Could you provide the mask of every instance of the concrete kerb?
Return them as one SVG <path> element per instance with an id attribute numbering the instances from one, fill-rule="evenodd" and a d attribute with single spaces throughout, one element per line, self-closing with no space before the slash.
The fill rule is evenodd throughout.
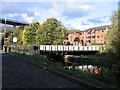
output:
<path id="1" fill-rule="evenodd" d="M 76 78 L 71 76 L 58 71 L 56 71 L 52 69 L 42 65 L 38 64 L 34 62 L 29 61 L 26 59 L 24 59 L 17 55 L 13 54 L 11 54 L 24 60 L 25 60 L 25 61 L 36 65 L 43 69 L 44 69 L 52 73 L 54 73 L 54 74 L 64 78 L 65 79 L 75 83 L 79 85 L 83 85 L 81 86 L 88 88 L 93 88 L 100 89 L 100 90 L 103 88 L 98 86 L 97 86 L 82 80 Z"/>

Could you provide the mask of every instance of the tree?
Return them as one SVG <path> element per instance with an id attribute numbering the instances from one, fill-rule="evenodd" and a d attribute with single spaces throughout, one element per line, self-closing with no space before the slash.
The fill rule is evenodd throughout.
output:
<path id="1" fill-rule="evenodd" d="M 25 26 L 22 36 L 22 43 L 25 44 L 36 44 L 36 30 L 38 29 L 39 25 L 39 23 L 37 22 L 35 22 L 27 26 Z"/>
<path id="2" fill-rule="evenodd" d="M 55 45 L 62 45 L 63 44 L 63 40 L 66 38 L 66 34 L 67 32 L 66 28 L 61 28 L 57 27 L 54 33 L 53 41 L 52 44 Z"/>
<path id="3" fill-rule="evenodd" d="M 9 31 L 6 31 L 4 35 L 5 38 L 8 38 L 8 41 L 4 44 L 12 44 L 12 40 L 13 30 Z"/>
<path id="4" fill-rule="evenodd" d="M 13 33 L 14 37 L 17 37 L 17 44 L 22 44 L 22 35 L 24 28 L 24 26 L 21 26 L 17 27 L 17 28 Z"/>
<path id="5" fill-rule="evenodd" d="M 107 42 L 108 57 L 107 65 L 109 69 L 109 71 L 111 74 L 111 78 L 115 77 L 119 85 L 117 86 L 120 86 L 120 76 L 119 78 L 120 72 L 120 23 L 119 25 L 120 21 L 120 11 L 116 12 L 118 11 L 114 12 L 114 13 L 111 20 L 112 22 L 112 24 L 108 33 L 107 38 L 107 40 L 108 44 Z"/>
<path id="6" fill-rule="evenodd" d="M 61 21 L 60 23 L 57 19 L 53 18 L 48 18 L 50 19 L 46 19 L 48 20 L 41 25 L 40 26 L 37 31 L 37 44 L 48 45 L 58 45 L 62 44 L 64 38 L 66 34 L 66 30 L 67 32 L 66 28 L 64 28 L 62 24 L 61 25 Z"/>

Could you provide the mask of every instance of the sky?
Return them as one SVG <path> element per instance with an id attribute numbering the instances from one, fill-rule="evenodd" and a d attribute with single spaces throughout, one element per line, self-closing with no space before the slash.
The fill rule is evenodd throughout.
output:
<path id="1" fill-rule="evenodd" d="M 110 19 L 113 14 L 114 11 L 117 10 L 118 10 L 118 0 L 114 0 L 109 2 L 105 1 L 107 2 L 97 1 L 98 2 L 92 1 L 91 2 L 87 1 L 86 2 L 82 1 L 79 2 L 75 0 L 75 1 L 70 2 L 64 1 L 66 0 L 59 2 L 55 1 L 47 2 L 41 1 L 43 2 L 39 2 L 35 0 L 31 2 L 26 1 L 22 2 L 12 2 L 4 1 L 6 2 L 1 2 L 0 5 L 2 8 L 1 13 L 3 14 L 0 14 L 0 18 L 4 18 L 12 20 L 17 20 L 15 21 L 30 23 L 34 22 L 38 22 L 41 24 L 47 20 L 48 18 L 52 18 L 52 17 L 57 19 L 68 29 L 86 30 L 86 29 L 94 27 L 106 25 L 110 25 L 111 23 Z"/>

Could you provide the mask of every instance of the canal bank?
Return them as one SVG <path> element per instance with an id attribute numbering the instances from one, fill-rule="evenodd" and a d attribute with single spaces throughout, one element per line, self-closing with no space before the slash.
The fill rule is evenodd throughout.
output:
<path id="1" fill-rule="evenodd" d="M 74 69 L 70 70 L 63 68 L 63 67 L 62 63 L 58 62 L 52 62 L 48 60 L 45 60 L 43 57 L 39 56 L 41 57 L 37 56 L 38 57 L 34 56 L 30 56 L 21 54 L 17 54 L 17 56 L 22 56 L 20 57 L 27 59 L 25 60 L 29 61 L 33 63 L 33 61 L 36 65 L 36 63 L 41 66 L 42 65 L 41 69 L 42 68 L 43 68 L 47 70 L 50 70 L 47 68 L 50 68 L 56 71 L 61 72 L 63 73 L 71 76 L 79 79 L 93 84 L 93 85 L 101 87 L 99 86 L 101 86 L 105 88 L 105 87 L 110 88 L 111 87 L 115 87 L 112 85 L 110 85 L 99 81 L 94 79 L 95 78 L 90 77 L 93 76 L 91 74 L 87 74 L 80 71 L 79 73 L 77 70 L 72 70 Z"/>

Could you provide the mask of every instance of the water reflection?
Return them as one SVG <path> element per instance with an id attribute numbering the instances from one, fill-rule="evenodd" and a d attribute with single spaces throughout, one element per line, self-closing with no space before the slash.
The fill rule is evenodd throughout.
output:
<path id="1" fill-rule="evenodd" d="M 74 69 L 88 73 L 99 74 L 101 70 L 101 69 L 96 66 L 90 65 L 84 65 L 86 64 L 82 65 L 81 66 L 81 61 L 77 59 L 83 58 L 86 59 L 90 57 L 85 57 L 70 55 L 66 55 L 64 58 L 64 63 L 65 61 L 64 68 L 69 69 Z M 95 58 L 100 58 L 98 57 L 92 57 Z M 92 58 L 91 56 L 90 58 Z"/>
<path id="2" fill-rule="evenodd" d="M 64 66 L 64 68 L 69 69 L 75 69 L 81 71 L 87 72 L 88 73 L 99 74 L 101 70 L 101 69 L 96 66 L 88 65 L 82 65 L 80 66 Z"/>

